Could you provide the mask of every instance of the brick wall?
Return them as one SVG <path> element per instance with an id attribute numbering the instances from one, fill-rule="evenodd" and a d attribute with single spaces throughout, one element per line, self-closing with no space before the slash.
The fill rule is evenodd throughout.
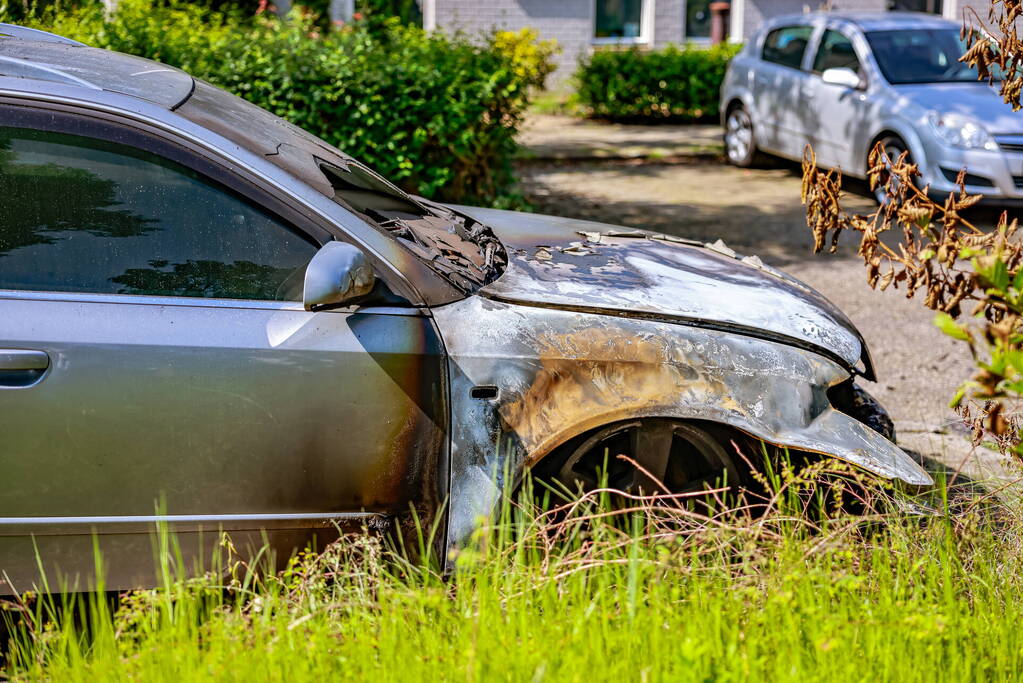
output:
<path id="1" fill-rule="evenodd" d="M 485 33 L 495 28 L 515 30 L 525 27 L 535 28 L 543 39 L 556 39 L 563 50 L 557 58 L 558 68 L 549 81 L 549 85 L 556 87 L 565 83 L 575 69 L 580 58 L 588 54 L 592 48 L 594 0 L 433 0 L 436 29 L 453 32 L 459 30 L 471 35 Z M 653 39 L 655 47 L 682 41 L 684 26 L 684 0 L 646 0 L 654 3 Z"/>
<path id="2" fill-rule="evenodd" d="M 672 43 L 680 43 L 683 39 L 685 28 L 685 0 L 655 0 L 654 11 L 654 43 L 656 48 Z"/>
<path id="3" fill-rule="evenodd" d="M 764 21 L 786 14 L 813 11 L 819 8 L 823 3 L 818 0 L 737 0 L 744 3 L 743 20 L 743 38 L 746 39 L 754 33 Z M 834 10 L 857 11 L 882 11 L 887 9 L 887 0 L 832 0 L 830 8 Z"/>

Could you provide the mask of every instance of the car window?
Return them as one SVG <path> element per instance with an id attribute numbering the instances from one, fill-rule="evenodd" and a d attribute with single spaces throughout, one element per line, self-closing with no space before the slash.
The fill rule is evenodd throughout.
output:
<path id="1" fill-rule="evenodd" d="M 802 59 L 812 32 L 812 26 L 790 26 L 775 29 L 769 32 L 765 38 L 762 53 L 763 61 L 779 64 L 797 69 L 801 67 Z"/>
<path id="2" fill-rule="evenodd" d="M 966 51 L 965 39 L 956 28 L 942 29 L 923 29 L 872 31 L 865 34 L 879 67 L 887 81 L 892 84 L 906 84 L 948 82 L 976 82 L 979 78 L 978 70 L 959 60 Z M 995 80 L 1002 80 L 1003 74 L 997 68 L 993 73 Z"/>
<path id="3" fill-rule="evenodd" d="M 826 69 L 837 68 L 848 68 L 860 74 L 860 64 L 851 41 L 848 37 L 837 31 L 829 29 L 825 31 L 819 48 L 814 60 L 813 71 L 817 73 L 823 73 Z"/>
<path id="4" fill-rule="evenodd" d="M 281 221 L 220 184 L 181 165 L 140 149 L 86 137 L 24 128 L 0 128 L 0 289 L 269 300 L 300 300 L 305 268 L 318 247 Z"/>

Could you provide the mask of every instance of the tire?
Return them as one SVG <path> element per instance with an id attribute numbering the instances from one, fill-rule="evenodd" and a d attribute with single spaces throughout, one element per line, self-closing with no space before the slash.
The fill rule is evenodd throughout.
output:
<path id="1" fill-rule="evenodd" d="M 852 380 L 848 380 L 832 388 L 829 392 L 829 397 L 834 408 L 864 424 L 880 434 L 893 443 L 896 443 L 896 431 L 893 421 L 883 406 L 865 390 Z"/>
<path id="2" fill-rule="evenodd" d="M 550 489 L 568 494 L 590 491 L 604 486 L 638 495 L 697 493 L 702 490 L 726 485 L 731 488 L 749 483 L 748 467 L 733 452 L 728 432 L 714 425 L 663 418 L 645 418 L 612 424 L 573 439 L 534 468 L 534 474 L 538 480 L 547 482 Z M 640 466 L 622 459 L 618 455 L 625 455 Z"/>
<path id="3" fill-rule="evenodd" d="M 752 120 L 748 112 L 742 104 L 736 104 L 729 109 L 726 118 L 723 139 L 726 157 L 731 165 L 743 168 L 753 167 L 763 160 L 757 148 Z"/>
<path id="4" fill-rule="evenodd" d="M 897 160 L 903 152 L 908 151 L 908 147 L 904 141 L 899 137 L 895 135 L 889 135 L 880 139 L 880 143 L 885 151 L 889 159 L 893 161 Z M 879 206 L 884 206 L 889 202 L 889 197 L 885 189 L 887 179 L 886 175 L 882 175 L 882 181 L 873 191 L 873 195 L 875 200 Z M 907 157 L 907 162 L 913 163 L 913 159 L 911 153 Z M 870 150 L 868 150 L 868 157 L 869 159 Z M 869 161 L 866 167 L 869 168 Z"/>

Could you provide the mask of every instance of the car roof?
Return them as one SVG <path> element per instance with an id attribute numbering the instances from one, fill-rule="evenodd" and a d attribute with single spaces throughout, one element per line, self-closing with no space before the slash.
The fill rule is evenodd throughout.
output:
<path id="1" fill-rule="evenodd" d="M 145 59 L 101 49 L 89 47 L 48 34 L 37 36 L 21 27 L 9 27 L 0 24 L 0 75 L 37 81 L 52 82 L 127 95 L 154 103 L 173 111 L 188 99 L 194 88 L 194 78 L 179 69 Z"/>
<path id="2" fill-rule="evenodd" d="M 815 22 L 819 20 L 834 20 L 847 22 L 855 25 L 863 31 L 875 31 L 890 30 L 960 28 L 959 24 L 936 15 L 918 12 L 880 11 L 871 12 L 865 11 L 828 11 L 785 15 L 771 21 L 772 26 L 790 23 L 802 24 Z"/>

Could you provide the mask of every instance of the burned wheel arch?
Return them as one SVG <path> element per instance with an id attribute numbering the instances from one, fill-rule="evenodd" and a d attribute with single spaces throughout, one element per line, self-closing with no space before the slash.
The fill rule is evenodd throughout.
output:
<path id="1" fill-rule="evenodd" d="M 465 539 L 481 516 L 489 513 L 503 483 L 571 439 L 605 425 L 640 417 L 673 418 L 725 425 L 775 445 L 834 456 L 880 476 L 918 486 L 930 484 L 930 478 L 911 458 L 874 430 L 831 406 L 827 391 L 849 379 L 848 371 L 822 356 L 806 350 L 758 338 L 678 324 L 496 302 L 479 296 L 433 310 L 448 352 L 452 418 L 448 540 L 453 545 Z M 497 398 L 473 397 L 474 386 L 498 387 Z"/>

